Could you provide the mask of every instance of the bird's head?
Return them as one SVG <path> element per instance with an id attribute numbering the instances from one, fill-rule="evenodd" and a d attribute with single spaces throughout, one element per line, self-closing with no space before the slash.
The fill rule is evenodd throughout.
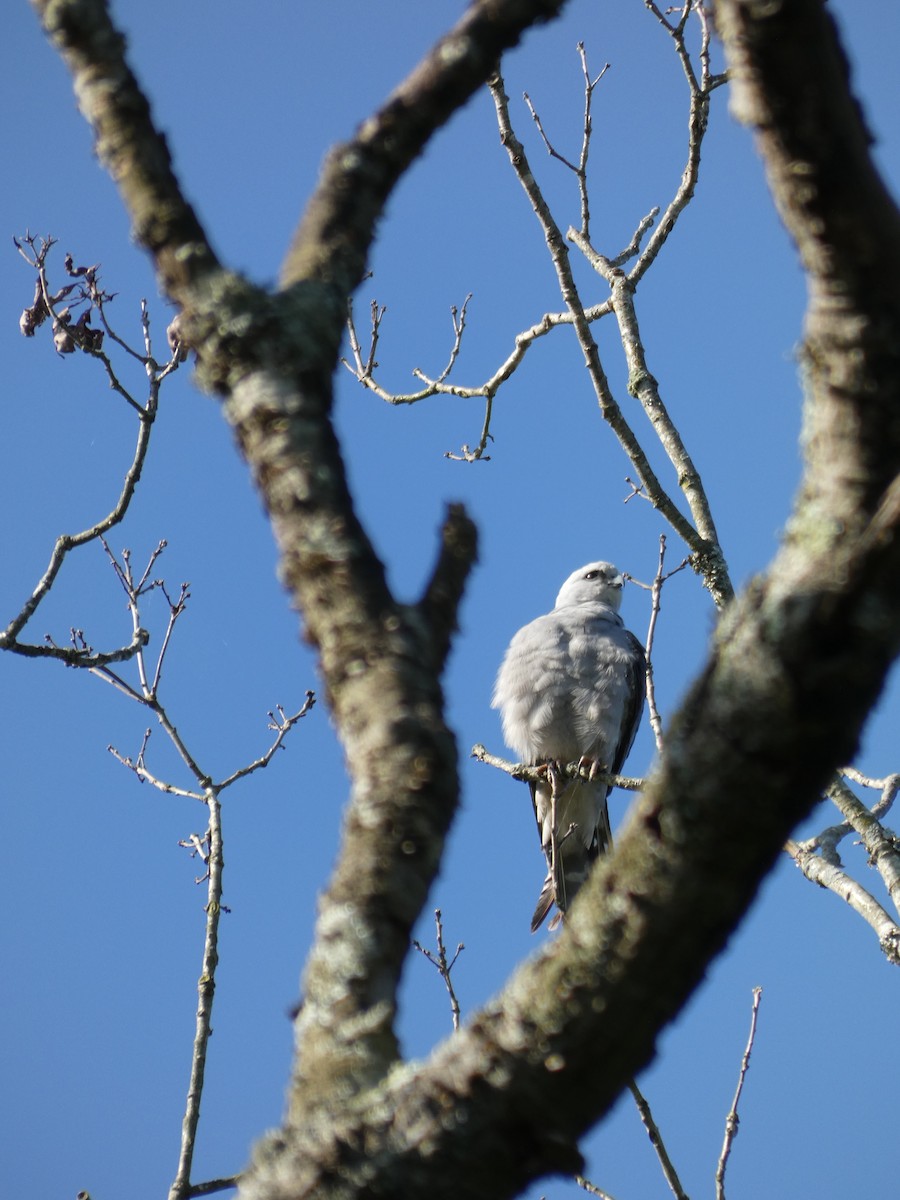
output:
<path id="1" fill-rule="evenodd" d="M 559 608 L 585 604 L 604 603 L 616 611 L 620 609 L 624 584 L 623 576 L 615 566 L 607 562 L 600 561 L 587 564 L 570 575 L 561 588 L 556 601 L 555 608 Z"/>

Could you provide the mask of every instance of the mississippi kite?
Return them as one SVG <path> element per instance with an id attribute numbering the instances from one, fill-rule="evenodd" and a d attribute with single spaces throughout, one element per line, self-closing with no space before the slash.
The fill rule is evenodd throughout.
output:
<path id="1" fill-rule="evenodd" d="M 586 877 L 591 864 L 611 844 L 607 802 L 608 786 L 592 778 L 565 779 L 556 767 L 579 760 L 593 775 L 605 771 L 618 774 L 632 745 L 643 711 L 646 664 L 643 648 L 619 617 L 624 579 L 609 562 L 593 562 L 577 570 L 563 584 L 552 612 L 527 624 L 513 637 L 497 676 L 492 705 L 500 710 L 505 741 L 525 763 L 548 766 L 546 778 L 530 785 L 536 819 L 549 870 L 532 919 L 532 931 L 537 930 L 555 901 L 559 912 L 551 927 L 558 923 Z"/>

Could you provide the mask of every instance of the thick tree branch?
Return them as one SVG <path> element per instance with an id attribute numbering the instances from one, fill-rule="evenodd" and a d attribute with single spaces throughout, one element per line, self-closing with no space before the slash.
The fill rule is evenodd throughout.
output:
<path id="1" fill-rule="evenodd" d="M 477 553 L 477 530 L 461 505 L 450 505 L 442 531 L 441 552 L 418 608 L 427 625 L 427 638 L 433 652 L 435 669 L 441 672 L 450 646 L 450 639 L 457 629 L 457 615 L 466 582 Z"/>
<path id="2" fill-rule="evenodd" d="M 464 570 L 447 570 L 447 553 L 420 612 L 398 606 L 388 591 L 384 570 L 354 512 L 330 415 L 334 372 L 349 293 L 361 274 L 383 200 L 431 134 L 483 81 L 500 51 L 515 43 L 528 26 L 557 12 L 560 1 L 481 0 L 353 141 L 332 157 L 290 254 L 284 280 L 304 283 L 276 299 L 220 268 L 172 172 L 164 141 L 152 124 L 148 105 L 124 59 L 124 41 L 112 26 L 103 0 L 36 0 L 36 7 L 73 73 L 82 108 L 94 127 L 98 151 L 119 184 L 139 239 L 152 252 L 163 287 L 185 308 L 185 338 L 200 357 L 200 381 L 224 394 L 226 410 L 267 506 L 282 554 L 282 576 L 305 619 L 307 634 L 320 650 L 321 666 L 354 783 L 341 857 L 325 899 L 305 982 L 306 998 L 297 1023 L 300 1054 L 292 1112 L 321 1105 L 378 1079 L 396 1055 L 393 1027 L 396 988 L 412 929 L 435 873 L 458 793 L 455 745 L 443 719 L 443 699 L 434 664 L 444 656 Z"/>
<path id="3" fill-rule="evenodd" d="M 71 72 L 80 109 L 94 131 L 97 156 L 115 181 L 128 211 L 136 240 L 153 255 L 161 285 L 168 295 L 183 304 L 199 282 L 218 269 L 218 263 L 194 211 L 185 199 L 174 173 L 165 138 L 153 125 L 149 104 L 125 59 L 125 39 L 112 23 L 106 0 L 31 0 L 46 32 L 63 56 Z"/>
<path id="4" fill-rule="evenodd" d="M 383 107 L 360 126 L 354 138 L 333 148 L 325 162 L 321 179 L 298 228 L 281 273 L 284 288 L 303 280 L 327 280 L 346 301 L 362 278 L 367 255 L 387 196 L 439 127 L 483 84 L 503 52 L 516 45 L 527 28 L 558 15 L 565 0 L 474 0 L 456 26 L 440 40 L 401 85 L 396 88 Z"/>

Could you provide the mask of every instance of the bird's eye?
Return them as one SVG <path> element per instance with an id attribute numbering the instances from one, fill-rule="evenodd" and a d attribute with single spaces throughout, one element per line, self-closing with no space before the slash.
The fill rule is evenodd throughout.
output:
<path id="1" fill-rule="evenodd" d="M 596 570 L 592 570 L 585 574 L 584 579 L 589 581 L 594 580 L 600 578 L 600 572 Z"/>

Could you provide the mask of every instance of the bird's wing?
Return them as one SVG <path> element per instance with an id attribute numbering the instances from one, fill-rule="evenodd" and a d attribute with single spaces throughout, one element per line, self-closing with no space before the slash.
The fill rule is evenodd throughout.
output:
<path id="1" fill-rule="evenodd" d="M 510 644 L 497 677 L 492 705 L 500 710 L 505 740 L 525 761 L 534 762 L 549 757 L 557 757 L 559 752 L 554 747 L 560 732 L 570 723 L 566 719 L 570 671 L 567 630 L 564 624 L 552 613 L 538 618 L 518 631 Z"/>
<path id="2" fill-rule="evenodd" d="M 610 763 L 610 773 L 619 774 L 634 742 L 642 717 L 645 700 L 647 664 L 644 647 L 630 631 L 623 630 L 631 653 L 625 665 L 625 680 L 627 691 L 627 697 L 618 742 Z"/>

